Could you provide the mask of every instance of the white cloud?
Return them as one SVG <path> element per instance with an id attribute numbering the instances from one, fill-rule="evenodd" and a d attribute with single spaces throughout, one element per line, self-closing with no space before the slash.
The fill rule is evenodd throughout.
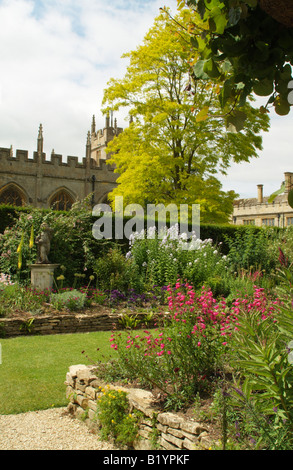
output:
<path id="1" fill-rule="evenodd" d="M 251 159 L 249 163 L 233 164 L 228 172 L 228 176 L 221 179 L 224 191 L 233 189 L 244 198 L 257 196 L 257 184 L 264 184 L 264 194 L 268 196 L 280 187 L 284 177 L 284 173 L 293 171 L 292 157 L 293 141 L 293 117 L 292 112 L 287 116 L 277 116 L 273 110 L 271 112 L 271 126 L 269 132 L 263 133 L 263 149 L 259 154 L 258 158 Z"/>
<path id="2" fill-rule="evenodd" d="M 2 98 L 0 102 L 0 146 L 27 149 L 32 153 L 35 149 L 39 124 L 42 123 L 44 128 L 44 150 L 49 155 L 52 149 L 65 156 L 70 155 L 84 156 L 87 131 L 90 129 L 92 115 L 96 114 L 98 126 L 104 126 L 104 119 L 100 113 L 103 91 L 111 77 L 122 77 L 128 62 L 120 56 L 137 47 L 159 13 L 161 2 L 157 0 L 141 1 L 114 0 L 108 3 L 101 0 L 85 0 L 81 1 L 57 0 L 35 1 L 31 0 L 0 0 L 0 52 L 1 64 L 0 87 Z M 176 0 L 169 0 L 170 6 L 176 8 Z M 126 123 L 118 121 L 118 125 L 124 127 Z"/>

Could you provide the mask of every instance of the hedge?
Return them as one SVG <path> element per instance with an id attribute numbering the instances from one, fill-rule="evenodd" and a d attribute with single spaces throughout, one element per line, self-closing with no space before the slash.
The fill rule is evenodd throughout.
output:
<path id="1" fill-rule="evenodd" d="M 257 233 L 264 229 L 263 227 L 251 226 L 243 226 L 228 224 L 223 225 L 209 224 L 201 224 L 200 229 L 200 236 L 202 240 L 207 239 L 212 239 L 215 244 L 222 243 L 222 250 L 223 254 L 227 254 L 228 250 L 228 245 L 226 241 L 226 236 L 233 239 L 236 235 L 236 233 L 242 233 L 250 231 Z M 0 205 L 0 233 L 3 233 L 6 227 L 13 225 L 22 212 L 29 213 L 32 209 L 29 207 L 19 207 L 8 205 Z M 101 243 L 104 247 L 111 246 L 113 241 L 120 245 L 123 251 L 128 250 L 129 244 L 129 240 L 125 237 L 121 240 L 115 240 L 115 217 L 112 215 L 112 226 L 113 240 L 102 240 Z M 89 222 L 88 229 L 90 230 L 94 223 L 99 218 L 89 214 Z M 123 217 L 123 224 L 132 219 L 132 217 Z M 52 209 L 38 209 L 45 214 L 44 215 Z M 56 214 L 66 214 L 66 211 L 56 211 Z M 275 232 L 281 230 L 279 227 L 274 227 Z M 146 216 L 143 223 L 146 228 Z M 168 225 L 168 220 L 166 220 L 166 224 Z"/>

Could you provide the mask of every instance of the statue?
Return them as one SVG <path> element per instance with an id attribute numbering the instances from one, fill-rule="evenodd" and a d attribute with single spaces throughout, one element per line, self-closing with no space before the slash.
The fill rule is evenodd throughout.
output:
<path id="1" fill-rule="evenodd" d="M 36 264 L 50 264 L 48 257 L 50 250 L 50 242 L 52 237 L 53 231 L 45 222 L 41 226 L 42 232 L 36 238 L 36 242 L 38 251 L 38 255 L 37 259 Z"/>

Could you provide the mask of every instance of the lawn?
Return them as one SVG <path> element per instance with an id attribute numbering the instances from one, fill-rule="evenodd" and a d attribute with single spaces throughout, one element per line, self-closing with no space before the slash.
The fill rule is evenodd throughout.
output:
<path id="1" fill-rule="evenodd" d="M 89 364 L 99 360 L 108 359 L 113 353 L 109 346 L 109 338 L 112 332 L 93 332 L 89 333 L 23 337 L 1 339 L 2 362 L 0 366 L 0 414 L 13 414 L 56 407 L 66 406 L 68 402 L 65 396 L 66 387 L 64 383 L 69 366 L 77 364 Z"/>

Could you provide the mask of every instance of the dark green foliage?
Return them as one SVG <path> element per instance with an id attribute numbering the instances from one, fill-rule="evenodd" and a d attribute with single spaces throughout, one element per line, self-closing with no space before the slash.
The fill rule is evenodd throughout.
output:
<path id="1" fill-rule="evenodd" d="M 97 273 L 99 284 L 109 289 L 113 287 L 124 291 L 130 286 L 141 292 L 140 279 L 131 263 L 126 263 L 123 257 L 129 250 L 129 241 L 126 237 L 120 240 L 115 240 L 115 213 L 112 217 L 113 239 L 108 240 L 104 239 L 96 240 L 91 232 L 97 217 L 92 216 L 91 210 L 82 204 L 67 212 L 48 209 L 20 208 L 9 206 L 0 206 L 0 217 L 2 234 L 0 238 L 0 272 L 13 275 L 18 275 L 18 279 L 27 282 L 30 277 L 29 265 L 36 260 L 36 245 L 29 249 L 29 241 L 32 225 L 35 238 L 40 232 L 42 222 L 46 221 L 54 229 L 49 260 L 67 269 L 56 271 L 56 278 L 62 273 L 65 277 L 64 286 L 74 284 L 76 274 L 85 274 L 87 279 L 93 272 Z M 265 251 L 268 244 L 281 229 L 275 228 L 268 231 L 260 227 L 253 227 L 230 225 L 200 225 L 200 236 L 202 240 L 211 239 L 214 245 L 218 246 L 222 255 L 230 253 L 232 261 L 237 268 L 248 268 L 262 261 L 262 269 L 268 269 L 272 268 L 269 256 Z M 24 241 L 22 251 L 22 262 L 21 273 L 18 269 L 18 255 L 17 250 L 23 233 Z M 219 283 L 214 274 L 210 277 L 211 286 L 216 287 Z M 124 217 L 120 223 L 124 227 L 130 217 Z M 104 256 L 110 251 L 112 258 Z M 147 222 L 145 217 L 144 224 L 146 229 Z M 141 260 L 141 264 L 147 260 Z"/>

